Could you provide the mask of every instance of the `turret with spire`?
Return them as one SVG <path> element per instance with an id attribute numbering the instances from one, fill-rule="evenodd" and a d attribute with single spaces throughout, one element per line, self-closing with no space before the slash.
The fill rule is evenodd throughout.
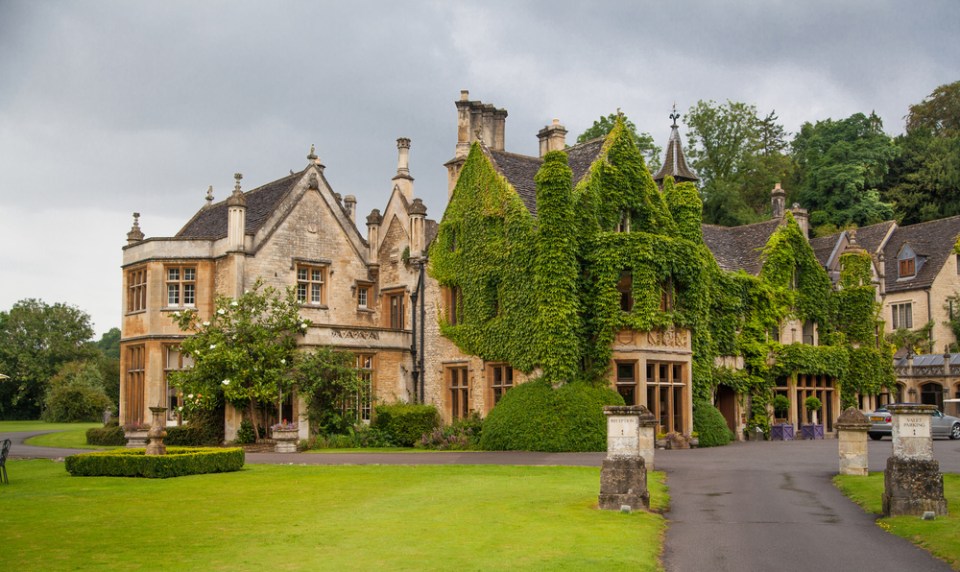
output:
<path id="1" fill-rule="evenodd" d="M 698 182 L 699 178 L 687 165 L 683 153 L 681 140 L 678 129 L 677 120 L 681 115 L 677 113 L 675 103 L 672 112 L 669 116 L 672 120 L 671 131 L 662 166 L 652 178 L 662 187 L 663 181 L 667 176 L 671 176 L 677 182 Z"/>

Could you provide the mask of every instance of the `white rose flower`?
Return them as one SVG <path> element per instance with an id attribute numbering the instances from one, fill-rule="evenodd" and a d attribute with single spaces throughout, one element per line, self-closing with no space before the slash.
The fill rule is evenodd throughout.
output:
<path id="1" fill-rule="evenodd" d="M 211 326 L 209 321 L 205 321 L 201 324 L 205 327 Z"/>
<path id="2" fill-rule="evenodd" d="M 306 329 L 308 328 L 308 324 L 304 322 L 305 323 L 301 323 L 300 327 L 305 330 Z"/>
<path id="3" fill-rule="evenodd" d="M 194 395 L 193 397 L 193 394 L 189 394 L 187 397 L 189 398 L 187 399 L 193 399 Z"/>
<path id="4" fill-rule="evenodd" d="M 222 383 L 224 386 L 228 386 L 230 384 L 230 380 L 228 379 L 224 379 L 222 382 Z"/>
<path id="5" fill-rule="evenodd" d="M 238 302 L 235 300 L 233 301 L 232 301 L 230 305 L 233 307 L 237 307 L 238 306 Z"/>
<path id="6" fill-rule="evenodd" d="M 280 363 L 281 361 L 281 364 L 285 365 L 286 363 L 286 362 L 285 358 L 281 358 Z"/>
<path id="7" fill-rule="evenodd" d="M 217 310 L 217 314 L 219 315 L 223 315 L 225 314 L 225 310 L 222 308 L 221 308 Z"/>
<path id="8" fill-rule="evenodd" d="M 177 409 L 178 411 L 182 411 L 183 410 L 183 406 L 179 406 Z"/>

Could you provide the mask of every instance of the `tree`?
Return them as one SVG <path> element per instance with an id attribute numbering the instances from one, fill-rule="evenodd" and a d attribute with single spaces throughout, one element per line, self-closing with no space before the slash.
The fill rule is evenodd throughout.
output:
<path id="1" fill-rule="evenodd" d="M 114 327 L 104 334 L 98 342 L 96 342 L 96 346 L 101 350 L 106 357 L 110 358 L 119 359 L 120 355 L 120 343 L 121 333 L 119 328 Z"/>
<path id="2" fill-rule="evenodd" d="M 744 103 L 727 101 L 724 105 L 702 100 L 690 108 L 684 119 L 688 127 L 688 148 L 685 154 L 701 180 L 701 194 L 704 204 L 704 222 L 732 226 L 756 221 L 764 214 L 770 212 L 770 192 L 776 183 L 790 178 L 792 170 L 791 158 L 786 154 L 786 134 L 773 110 L 761 119 L 755 106 Z"/>
<path id="3" fill-rule="evenodd" d="M 637 147 L 643 155 L 648 168 L 653 172 L 661 167 L 660 159 L 662 148 L 656 145 L 652 136 L 646 132 L 638 132 L 637 127 L 623 114 L 618 115 Z M 617 123 L 618 113 L 612 113 L 607 116 L 602 116 L 590 127 L 578 136 L 577 143 L 579 143 L 606 136 Z"/>
<path id="4" fill-rule="evenodd" d="M 309 352 L 299 352 L 295 358 L 292 379 L 300 394 L 307 398 L 311 428 L 314 433 L 329 434 L 341 434 L 360 421 L 357 415 L 358 410 L 369 396 L 353 365 L 354 356 L 347 352 L 340 352 L 327 348 L 321 347 Z"/>
<path id="5" fill-rule="evenodd" d="M 78 308 L 60 303 L 49 305 L 37 299 L 25 299 L 16 303 L 9 312 L 0 312 L 0 371 L 11 378 L 0 382 L 0 419 L 23 418 L 37 418 L 40 414 L 49 381 L 64 364 L 73 361 L 82 361 L 96 357 L 98 352 L 90 340 L 93 334 L 89 316 Z"/>
<path id="6" fill-rule="evenodd" d="M 194 359 L 194 367 L 171 374 L 171 381 L 185 395 L 184 406 L 188 414 L 196 410 L 211 410 L 225 401 L 241 411 L 256 427 L 258 420 L 258 411 L 279 403 L 292 387 L 290 372 L 293 366 L 297 340 L 309 327 L 309 321 L 300 318 L 295 289 L 289 288 L 284 295 L 272 287 L 263 287 L 259 282 L 238 298 L 219 297 L 215 304 L 216 309 L 209 320 L 202 320 L 196 310 L 175 312 L 172 317 L 181 329 L 194 333 L 181 343 L 181 350 Z"/>
<path id="7" fill-rule="evenodd" d="M 120 353 L 119 344 L 121 334 L 119 328 L 115 327 L 104 334 L 96 344 L 102 354 L 97 360 L 101 373 L 105 392 L 114 404 L 119 404 L 120 380 Z"/>
<path id="8" fill-rule="evenodd" d="M 856 113 L 848 118 L 836 121 L 831 119 L 804 124 L 792 143 L 794 157 L 798 167 L 798 189 L 796 194 L 802 205 L 810 211 L 810 221 L 812 226 L 830 230 L 852 224 L 864 226 L 892 218 L 893 212 L 891 205 L 881 201 L 878 189 L 887 173 L 890 163 L 899 153 L 892 139 L 883 132 L 881 119 L 874 114 L 867 115 Z"/>
<path id="9" fill-rule="evenodd" d="M 97 363 L 93 360 L 66 363 L 51 380 L 46 393 L 42 418 L 49 422 L 67 422 L 100 421 L 105 410 L 113 409 L 114 405 L 104 391 L 103 381 Z"/>
<path id="10" fill-rule="evenodd" d="M 884 182 L 883 197 L 892 203 L 903 224 L 911 224 L 960 214 L 960 81 L 936 88 L 923 102 L 910 106 L 906 122 L 906 132 L 895 140 L 902 153 L 891 162 L 889 174 Z"/>

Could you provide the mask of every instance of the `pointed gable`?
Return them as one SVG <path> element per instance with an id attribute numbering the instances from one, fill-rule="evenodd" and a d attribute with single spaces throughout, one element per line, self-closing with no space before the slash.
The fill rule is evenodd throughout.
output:
<path id="1" fill-rule="evenodd" d="M 884 249 L 886 293 L 929 287 L 933 283 L 948 257 L 954 254 L 954 246 L 960 233 L 960 215 L 948 218 L 900 227 L 893 232 Z M 916 254 L 915 271 L 913 275 L 900 278 L 898 258 L 907 246 Z"/>

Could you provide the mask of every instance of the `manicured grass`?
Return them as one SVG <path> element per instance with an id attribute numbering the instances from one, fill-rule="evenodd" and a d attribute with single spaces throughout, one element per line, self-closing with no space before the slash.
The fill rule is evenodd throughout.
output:
<path id="1" fill-rule="evenodd" d="M 0 434 L 11 432 L 42 431 L 82 429 L 84 431 L 89 428 L 96 427 L 102 427 L 102 423 L 48 423 L 43 421 L 35 420 L 33 421 L 0 421 Z"/>
<path id="2" fill-rule="evenodd" d="M 946 561 L 956 570 L 960 570 L 960 474 L 944 474 L 944 495 L 948 502 L 949 516 L 939 517 L 932 521 L 925 521 L 916 516 L 906 516 L 881 518 L 877 521 L 879 526 L 892 533 L 907 539 Z M 836 476 L 833 481 L 843 493 L 870 513 L 882 514 L 882 496 L 884 489 L 884 473 L 873 473 L 866 477 L 848 476 Z"/>
<path id="3" fill-rule="evenodd" d="M 36 446 L 63 448 L 88 449 L 111 449 L 119 447 L 111 447 L 92 445 L 86 444 L 86 430 L 92 427 L 100 427 L 103 425 L 95 423 L 93 424 L 85 424 L 63 431 L 36 436 L 26 440 L 25 443 L 29 445 Z"/>
<path id="4" fill-rule="evenodd" d="M 304 450 L 303 453 L 316 453 L 320 454 L 329 453 L 335 453 L 339 454 L 344 453 L 415 453 L 434 452 L 438 453 L 443 452 L 453 452 L 451 451 L 440 451 L 424 449 L 419 449 L 411 447 L 372 447 L 370 448 L 332 448 L 312 449 Z"/>
<path id="5" fill-rule="evenodd" d="M 165 480 L 68 476 L 62 464 L 38 460 L 8 462 L 11 485 L 0 485 L 0 522 L 11 570 L 428 570 L 656 570 L 665 523 L 660 515 L 640 512 L 631 514 L 596 510 L 600 469 L 585 467 L 443 466 L 306 466 L 250 465 L 235 473 L 200 475 Z M 649 482 L 655 506 L 664 507 L 667 500 L 662 473 L 653 473 Z"/>

